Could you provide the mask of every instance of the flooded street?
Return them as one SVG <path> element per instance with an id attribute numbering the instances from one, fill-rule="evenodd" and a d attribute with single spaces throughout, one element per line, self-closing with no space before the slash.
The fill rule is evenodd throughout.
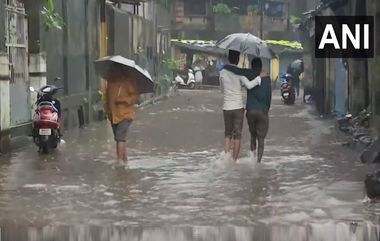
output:
<path id="1" fill-rule="evenodd" d="M 140 110 L 130 130 L 128 143 L 130 160 L 128 170 L 113 169 L 112 165 L 116 160 L 111 128 L 107 122 L 98 123 L 75 133 L 64 133 L 65 142 L 54 154 L 40 156 L 32 144 L 14 152 L 11 156 L 2 156 L 0 170 L 0 210 L 1 240 L 121 240 L 200 240 L 241 240 L 312 241 L 337 240 L 379 240 L 378 214 L 380 207 L 364 199 L 363 182 L 366 172 L 374 167 L 362 165 L 359 161 L 358 154 L 342 146 L 335 138 L 333 122 L 319 119 L 311 114 L 311 107 L 298 103 L 294 106 L 284 106 L 276 94 L 270 116 L 270 129 L 262 165 L 258 165 L 251 161 L 249 154 L 248 128 L 245 121 L 241 158 L 238 164 L 224 161 L 221 156 L 224 132 L 222 110 L 222 96 L 218 90 L 201 90 L 197 91 L 180 91 L 177 95 L 154 106 L 148 106 Z"/>

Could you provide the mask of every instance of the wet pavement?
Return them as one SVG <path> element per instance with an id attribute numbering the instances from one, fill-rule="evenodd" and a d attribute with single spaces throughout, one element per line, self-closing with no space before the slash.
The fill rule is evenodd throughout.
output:
<path id="1" fill-rule="evenodd" d="M 0 174 L 0 240 L 174 240 L 232 240 L 282 240 L 286 241 L 363 240 L 379 240 L 379 224 L 380 205 L 365 200 L 363 190 L 363 180 L 367 171 L 375 167 L 359 163 L 358 154 L 342 146 L 335 135 L 333 121 L 319 119 L 311 114 L 312 110 L 310 106 L 299 103 L 293 106 L 282 105 L 279 97 L 275 95 L 270 116 L 270 131 L 266 141 L 266 148 L 262 165 L 254 164 L 249 156 L 248 128 L 245 123 L 241 158 L 237 165 L 221 157 L 223 136 L 222 97 L 218 90 L 201 90 L 196 91 L 182 91 L 162 103 L 139 110 L 137 118 L 130 129 L 128 146 L 130 161 L 128 169 L 114 169 L 115 152 L 112 131 L 107 122 L 98 123 L 77 132 L 64 133 L 65 143 L 51 155 L 39 155 L 33 145 L 26 146 L 11 155 L 1 157 Z"/>

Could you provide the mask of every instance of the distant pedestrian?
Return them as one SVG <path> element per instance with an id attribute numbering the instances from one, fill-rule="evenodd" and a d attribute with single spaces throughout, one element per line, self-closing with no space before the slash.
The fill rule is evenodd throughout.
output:
<path id="1" fill-rule="evenodd" d="M 292 84 L 296 90 L 297 96 L 298 97 L 300 93 L 300 76 L 304 71 L 304 64 L 302 59 L 298 59 L 289 64 L 287 68 L 287 73 L 293 75 Z"/>
<path id="2" fill-rule="evenodd" d="M 110 76 L 107 82 L 105 97 L 107 115 L 111 123 L 115 141 L 116 141 L 116 149 L 118 161 L 118 164 L 122 166 L 126 165 L 128 160 L 126 145 L 127 132 L 135 116 L 135 109 L 134 105 L 139 101 L 139 94 L 134 77 L 132 73 L 123 71 L 116 64 L 112 68 Z"/>
<path id="3" fill-rule="evenodd" d="M 241 136 L 243 124 L 244 115 L 244 111 L 242 89 L 242 85 L 246 87 L 247 89 L 251 89 L 260 84 L 261 79 L 260 76 L 257 76 L 250 81 L 244 76 L 238 75 L 232 72 L 227 69 L 228 66 L 236 67 L 239 62 L 240 53 L 235 51 L 229 51 L 229 55 L 228 58 L 231 65 L 226 65 L 224 69 L 220 73 L 220 83 L 222 91 L 224 98 L 223 113 L 224 117 L 225 129 L 224 150 L 226 154 L 229 153 L 230 146 L 232 141 L 233 147 L 233 152 L 232 156 L 234 161 L 237 161 L 239 155 L 241 143 Z"/>

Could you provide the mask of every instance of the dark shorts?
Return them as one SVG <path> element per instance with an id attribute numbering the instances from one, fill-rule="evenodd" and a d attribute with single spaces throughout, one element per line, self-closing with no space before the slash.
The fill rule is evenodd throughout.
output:
<path id="1" fill-rule="evenodd" d="M 225 137 L 233 138 L 234 139 L 241 139 L 242 130 L 243 126 L 244 113 L 244 109 L 242 108 L 243 109 L 231 110 L 224 110 L 223 112 L 224 116 L 225 130 Z"/>
<path id="2" fill-rule="evenodd" d="M 113 134 L 114 132 L 114 138 L 116 142 L 126 142 L 127 133 L 129 128 L 132 123 L 132 119 L 126 119 L 117 124 L 112 124 Z"/>
<path id="3" fill-rule="evenodd" d="M 258 137 L 265 138 L 268 132 L 269 126 L 269 120 L 268 113 L 266 113 L 259 111 L 247 111 L 246 115 L 251 135 L 254 136 Z"/>

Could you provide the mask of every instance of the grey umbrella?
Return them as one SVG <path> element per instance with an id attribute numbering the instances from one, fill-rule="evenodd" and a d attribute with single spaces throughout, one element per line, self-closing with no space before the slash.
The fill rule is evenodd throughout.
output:
<path id="1" fill-rule="evenodd" d="M 220 48 L 238 51 L 243 54 L 251 55 L 263 58 L 272 59 L 275 55 L 273 51 L 264 41 L 257 37 L 249 33 L 235 33 L 225 37 L 225 38 L 217 42 L 216 46 Z"/>
<path id="2" fill-rule="evenodd" d="M 304 72 L 304 67 L 303 60 L 301 59 L 297 59 L 293 61 L 288 67 L 288 68 L 287 72 L 294 73 L 292 74 L 299 75 Z"/>
<path id="3" fill-rule="evenodd" d="M 122 70 L 127 72 L 131 70 L 136 78 L 136 84 L 140 94 L 147 93 L 152 93 L 154 90 L 154 83 L 151 76 L 148 71 L 142 68 L 136 64 L 133 60 L 125 58 L 119 55 L 114 56 L 109 56 L 99 59 L 95 61 L 95 70 L 97 74 L 105 79 L 108 79 L 113 65 L 119 66 Z"/>
<path id="4" fill-rule="evenodd" d="M 299 59 L 297 59 L 293 61 L 290 66 L 291 66 L 291 68 L 301 71 L 303 71 L 303 60 Z"/>

